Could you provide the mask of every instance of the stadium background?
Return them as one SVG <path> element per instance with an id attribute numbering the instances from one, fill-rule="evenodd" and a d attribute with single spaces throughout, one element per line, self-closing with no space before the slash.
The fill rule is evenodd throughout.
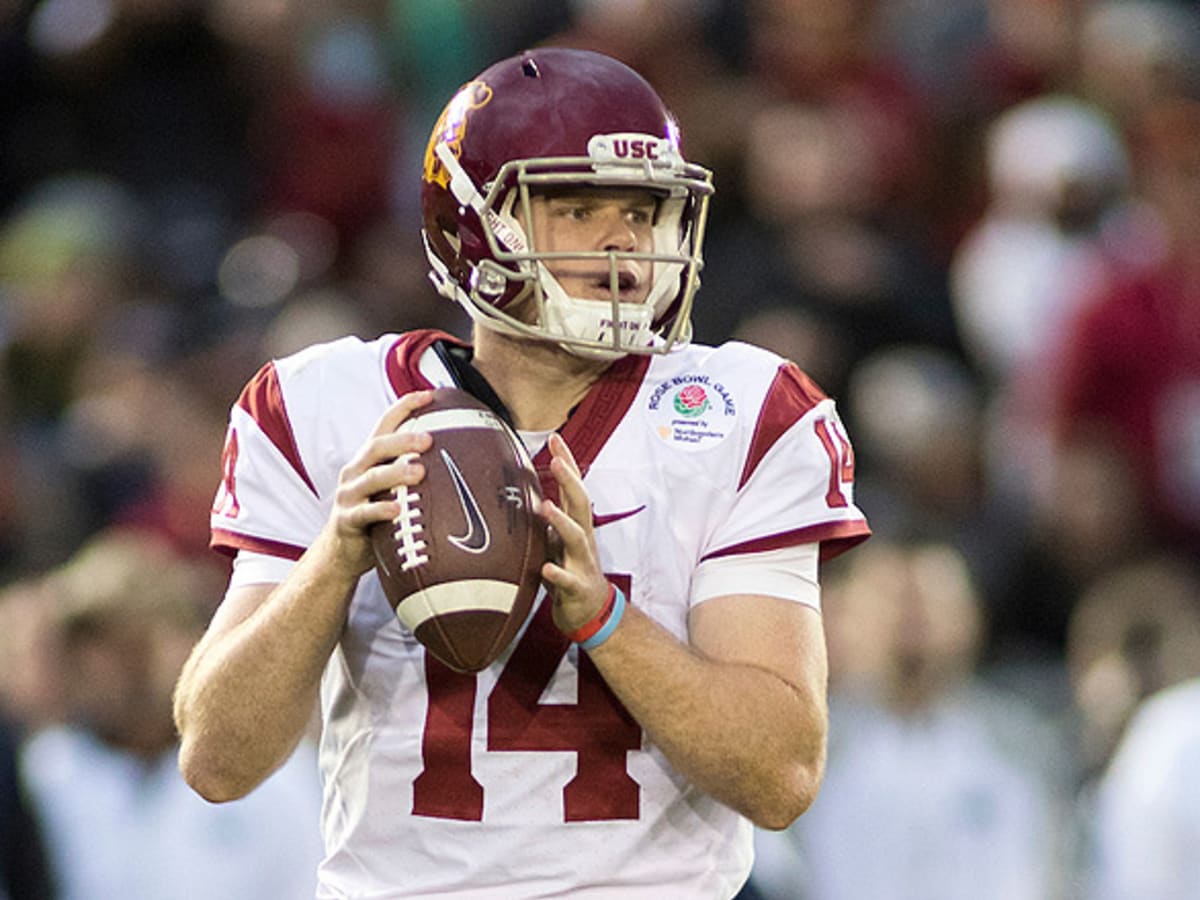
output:
<path id="1" fill-rule="evenodd" d="M 1097 792 L 1130 717 L 1150 695 L 1200 675 L 1200 374 L 1194 364 L 1171 406 L 1136 437 L 1092 389 L 1123 373 L 1106 367 L 1121 348 L 1165 369 L 1172 352 L 1200 360 L 1200 278 L 1168 295 L 1177 347 L 1108 344 L 1080 323 L 1131 278 L 1154 275 L 1172 252 L 1200 267 L 1200 28 L 1196 3 L 1137 0 L 339 0 L 0 0 L 0 630 L 0 710 L 23 747 L 72 717 L 72 688 L 59 660 L 82 607 L 122 604 L 94 596 L 105 578 L 150 585 L 177 563 L 187 572 L 182 594 L 206 616 L 218 598 L 223 563 L 205 548 L 228 405 L 260 363 L 326 337 L 435 326 L 464 335 L 467 321 L 428 286 L 418 234 L 417 176 L 427 134 L 445 97 L 488 62 L 543 40 L 603 50 L 640 69 L 680 117 L 688 156 L 715 169 L 717 188 L 695 321 L 698 341 L 746 338 L 791 356 L 837 399 L 858 450 L 858 498 L 877 536 L 827 575 L 834 708 L 829 792 L 846 812 L 765 847 L 761 896 L 855 897 L 814 861 L 867 842 L 885 813 L 900 824 L 866 870 L 926 847 L 928 897 L 957 896 L 954 878 L 987 882 L 971 850 L 938 845 L 964 815 L 994 859 L 1022 871 L 1028 897 L 1097 898 Z M 910 792 L 954 764 L 936 721 L 968 729 L 1036 809 L 1025 819 L 990 814 L 987 802 L 918 820 Z M 840 786 L 866 776 L 849 747 L 875 746 L 894 762 L 870 774 L 876 792 L 861 805 Z M 927 741 L 905 752 L 881 722 L 901 723 Z M 133 533 L 160 555 L 138 556 L 113 537 Z M 1168 471 L 1149 460 L 1147 446 L 1174 447 Z M 1161 398 L 1136 395 L 1121 405 L 1155 407 Z M 1037 848 L 1008 846 L 1023 831 Z"/>

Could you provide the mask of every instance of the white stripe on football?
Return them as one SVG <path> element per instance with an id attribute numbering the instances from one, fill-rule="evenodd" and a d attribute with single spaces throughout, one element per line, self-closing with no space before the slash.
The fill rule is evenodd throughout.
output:
<path id="1" fill-rule="evenodd" d="M 417 414 L 401 424 L 399 431 L 422 431 L 432 433 L 460 429 L 490 429 L 503 431 L 506 427 L 503 422 L 495 413 L 488 409 L 460 408 L 445 408 Z"/>
<path id="2" fill-rule="evenodd" d="M 509 582 L 484 579 L 470 579 L 433 585 L 409 595 L 397 606 L 396 613 L 404 625 L 415 632 L 418 627 L 429 619 L 448 614 L 463 612 L 498 612 L 506 616 L 511 612 L 519 587 Z"/>

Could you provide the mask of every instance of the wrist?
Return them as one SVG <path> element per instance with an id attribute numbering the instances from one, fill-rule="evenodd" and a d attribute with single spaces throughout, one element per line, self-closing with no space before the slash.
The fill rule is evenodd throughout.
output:
<path id="1" fill-rule="evenodd" d="M 355 546 L 356 541 L 338 533 L 336 529 L 326 527 L 301 558 L 310 560 L 323 581 L 346 584 L 351 591 L 363 574 L 372 570 L 375 563 L 374 554 L 368 541 L 361 546 Z"/>
<path id="2" fill-rule="evenodd" d="M 567 638 L 584 649 L 590 651 L 604 643 L 615 630 L 623 615 L 627 601 L 623 592 L 610 581 L 608 597 L 597 615 L 578 629 L 566 633 Z"/>

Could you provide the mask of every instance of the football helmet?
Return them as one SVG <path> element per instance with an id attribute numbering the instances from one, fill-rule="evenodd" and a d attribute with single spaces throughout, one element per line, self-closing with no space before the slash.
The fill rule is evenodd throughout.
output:
<path id="1" fill-rule="evenodd" d="M 646 80 L 624 64 L 599 53 L 567 48 L 545 48 L 525 52 L 491 66 L 455 93 L 438 120 L 427 145 L 422 176 L 422 233 L 434 283 L 441 294 L 462 304 L 475 322 L 506 333 L 554 341 L 577 354 L 610 359 L 629 353 L 662 353 L 691 339 L 690 311 L 702 264 L 701 250 L 712 182 L 710 171 L 683 159 L 678 124 Z M 531 222 L 531 197 L 542 191 L 573 187 L 647 189 L 657 196 L 652 251 L 594 249 L 552 254 L 540 251 L 522 222 Z M 598 261 L 608 275 L 609 299 L 570 297 L 547 265 L 564 259 Z M 649 295 L 643 303 L 620 299 L 620 271 L 632 261 L 650 271 Z"/>

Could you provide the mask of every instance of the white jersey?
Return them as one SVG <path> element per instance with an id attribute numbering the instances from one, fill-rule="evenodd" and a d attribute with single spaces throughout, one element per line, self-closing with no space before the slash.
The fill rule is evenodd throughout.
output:
<path id="1" fill-rule="evenodd" d="M 1097 788 L 1093 825 L 1095 848 L 1088 900 L 1192 900 L 1200 896 L 1200 746 L 1200 678 L 1194 678 L 1164 689 L 1145 700 L 1135 713 Z"/>
<path id="2" fill-rule="evenodd" d="M 367 574 L 352 599 L 347 625 L 326 669 L 322 686 L 325 861 L 320 870 L 319 898 L 673 897 L 730 898 L 745 880 L 752 860 L 752 827 L 743 817 L 685 782 L 610 692 L 592 663 L 553 626 L 548 603 L 540 603 L 516 641 L 496 663 L 476 675 L 456 674 L 429 656 L 393 613 L 374 574 Z M 712 562 L 818 543 L 825 558 L 867 537 L 868 528 L 852 497 L 852 450 L 832 402 L 794 366 L 765 351 L 734 342 L 718 348 L 694 346 L 660 357 L 627 357 L 614 364 L 560 429 L 580 466 L 594 507 L 598 549 L 605 570 L 635 604 L 683 641 L 690 607 L 720 593 L 755 592 L 788 596 L 787 581 L 767 567 L 732 584 Z M 318 533 L 330 512 L 339 470 L 357 451 L 386 407 L 411 390 L 454 383 L 434 345 L 445 334 L 423 331 L 366 342 L 346 338 L 269 364 L 249 383 L 233 409 L 212 525 L 214 546 L 297 559 Z M 548 495 L 557 495 L 545 449 L 534 458 Z"/>
<path id="3" fill-rule="evenodd" d="M 173 748 L 150 760 L 113 748 L 78 726 L 60 725 L 39 730 L 28 738 L 21 749 L 21 776 L 45 839 L 57 900 L 311 900 L 323 847 L 316 821 L 320 798 L 314 747 L 307 741 L 249 797 L 217 805 L 207 802 L 189 788 L 179 772 L 177 753 Z"/>

